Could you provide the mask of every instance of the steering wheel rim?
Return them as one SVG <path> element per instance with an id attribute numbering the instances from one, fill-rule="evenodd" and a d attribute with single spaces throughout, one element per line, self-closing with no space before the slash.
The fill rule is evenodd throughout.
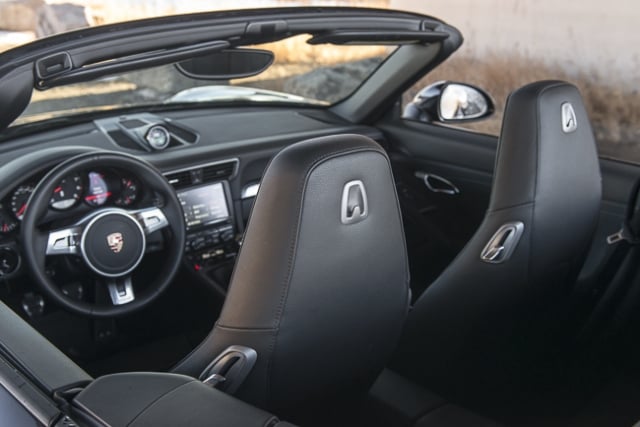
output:
<path id="1" fill-rule="evenodd" d="M 106 152 L 92 152 L 78 155 L 67 160 L 55 167 L 38 183 L 28 201 L 28 207 L 23 218 L 21 230 L 22 245 L 26 264 L 31 274 L 46 295 L 59 305 L 75 313 L 92 317 L 113 317 L 132 313 L 145 307 L 158 297 L 168 286 L 180 267 L 184 251 L 186 233 L 181 205 L 173 188 L 156 168 L 144 161 L 125 154 Z M 47 211 L 51 195 L 55 187 L 64 177 L 81 170 L 88 170 L 94 168 L 116 168 L 133 171 L 140 180 L 150 189 L 161 196 L 154 209 L 160 209 L 167 221 L 166 227 L 170 230 L 170 239 L 165 239 L 166 262 L 162 263 L 155 277 L 133 301 L 119 305 L 103 306 L 75 300 L 67 297 L 45 272 L 45 262 L 51 230 L 43 232 L 38 229 L 38 224 Z M 123 209 L 103 208 L 89 214 L 90 219 L 99 215 L 115 211 L 121 215 L 128 214 L 133 220 L 135 211 L 128 211 Z M 82 241 L 85 237 L 88 228 L 82 232 Z M 106 281 L 109 276 L 103 276 L 99 278 Z M 82 256 L 86 262 L 86 255 L 83 251 Z"/>

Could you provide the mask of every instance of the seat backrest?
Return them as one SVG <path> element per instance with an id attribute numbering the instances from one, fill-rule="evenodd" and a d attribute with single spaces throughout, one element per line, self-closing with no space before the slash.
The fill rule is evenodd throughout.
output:
<path id="1" fill-rule="evenodd" d="M 532 366 L 554 343 L 553 330 L 559 331 L 571 287 L 587 253 L 598 217 L 601 197 L 601 178 L 593 133 L 579 92 L 573 85 L 557 81 L 544 81 L 528 85 L 512 93 L 507 102 L 497 156 L 490 204 L 482 224 L 461 252 L 440 276 L 417 300 L 407 320 L 407 326 L 394 362 L 396 368 L 449 395 L 474 388 L 481 392 L 492 386 L 501 387 Z"/>
<path id="2" fill-rule="evenodd" d="M 386 364 L 398 341 L 409 305 L 409 275 L 401 216 L 389 161 L 383 149 L 369 138 L 356 135 L 340 135 L 319 138 L 292 145 L 275 156 L 263 177 L 221 315 L 211 335 L 176 371 L 196 375 L 221 351 L 231 345 L 249 346 L 258 352 L 257 363 L 235 396 L 282 415 L 298 405 L 352 396 L 365 391 Z"/>

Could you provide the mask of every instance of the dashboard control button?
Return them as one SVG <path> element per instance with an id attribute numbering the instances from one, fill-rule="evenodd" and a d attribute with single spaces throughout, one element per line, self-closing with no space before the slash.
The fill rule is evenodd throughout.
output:
<path id="1" fill-rule="evenodd" d="M 191 248 L 196 251 L 201 249 L 205 247 L 206 246 L 206 242 L 204 238 L 200 237 L 199 237 L 191 241 Z"/>
<path id="2" fill-rule="evenodd" d="M 225 242 L 229 242 L 229 241 L 233 240 L 234 236 L 233 230 L 231 229 L 227 230 L 226 230 L 220 233 L 220 239 Z"/>

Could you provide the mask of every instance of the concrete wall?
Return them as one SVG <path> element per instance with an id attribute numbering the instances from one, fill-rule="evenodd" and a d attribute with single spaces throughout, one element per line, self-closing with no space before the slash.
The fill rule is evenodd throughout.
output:
<path id="1" fill-rule="evenodd" d="M 516 51 L 560 65 L 569 70 L 578 67 L 592 69 L 604 77 L 616 80 L 622 79 L 629 85 L 637 87 L 640 83 L 640 32 L 638 28 L 640 20 L 640 0 L 430 0 L 426 1 L 404 0 L 391 0 L 389 7 L 420 12 L 440 18 L 460 29 L 465 37 L 465 43 L 458 54 L 467 55 L 481 55 L 490 50 L 507 53 Z"/>
<path id="2" fill-rule="evenodd" d="M 216 10 L 243 9 L 249 8 L 295 6 L 301 5 L 312 6 L 318 5 L 337 6 L 354 6 L 387 7 L 389 0 L 217 0 L 116 0 L 44 0 L 48 3 L 69 3 L 81 4 L 90 8 L 95 12 L 97 23 L 109 23 L 135 19 L 179 13 L 189 13 Z"/>

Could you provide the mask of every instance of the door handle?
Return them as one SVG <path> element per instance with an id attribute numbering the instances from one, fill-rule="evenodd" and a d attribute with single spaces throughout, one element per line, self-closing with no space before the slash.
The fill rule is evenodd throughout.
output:
<path id="1" fill-rule="evenodd" d="M 455 195 L 460 194 L 460 190 L 457 186 L 447 179 L 437 175 L 420 171 L 416 171 L 415 176 L 423 181 L 425 185 L 431 192 L 444 194 L 451 195 Z"/>

